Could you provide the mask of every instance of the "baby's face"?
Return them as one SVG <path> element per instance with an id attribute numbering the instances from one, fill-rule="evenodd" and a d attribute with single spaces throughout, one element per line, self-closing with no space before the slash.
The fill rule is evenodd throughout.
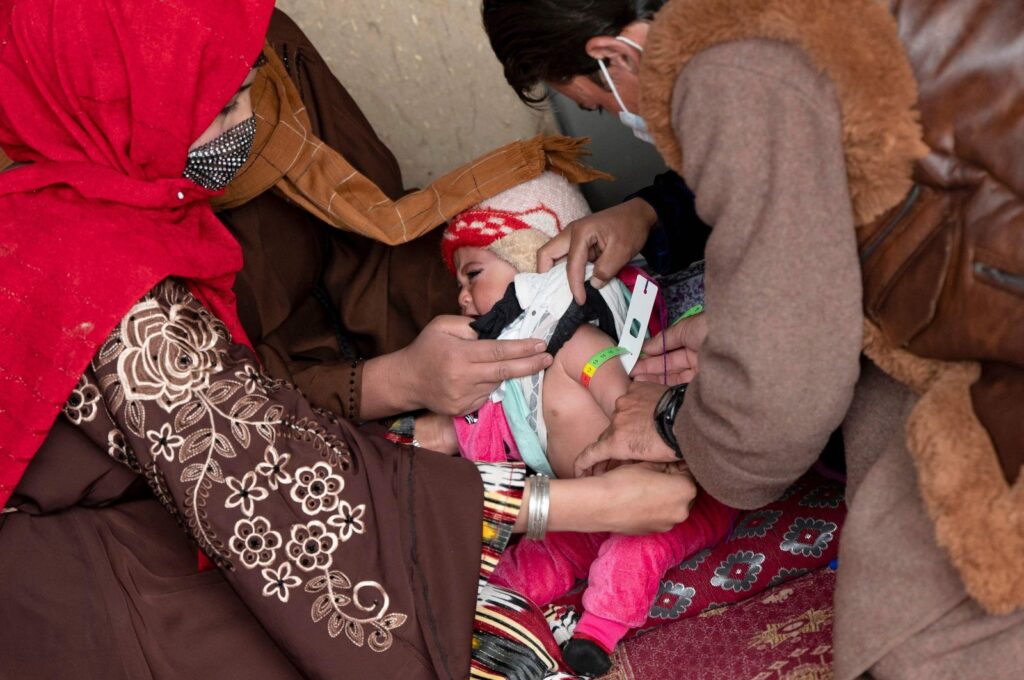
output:
<path id="1" fill-rule="evenodd" d="M 467 316 L 476 317 L 487 313 L 504 295 L 505 291 L 518 272 L 513 266 L 488 250 L 472 247 L 464 247 L 457 250 L 454 255 L 454 262 L 460 289 L 458 300 L 463 314 Z"/>

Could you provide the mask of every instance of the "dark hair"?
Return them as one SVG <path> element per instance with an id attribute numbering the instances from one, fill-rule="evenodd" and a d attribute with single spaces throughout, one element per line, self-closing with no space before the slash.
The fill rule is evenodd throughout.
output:
<path id="1" fill-rule="evenodd" d="M 593 76 L 598 70 L 597 62 L 586 53 L 586 42 L 597 35 L 617 35 L 631 22 L 652 17 L 666 0 L 482 0 L 483 23 L 493 50 L 503 66 L 506 79 L 522 100 L 532 105 L 542 102 L 545 96 L 532 94 L 540 82 L 565 82 L 579 75 Z"/>

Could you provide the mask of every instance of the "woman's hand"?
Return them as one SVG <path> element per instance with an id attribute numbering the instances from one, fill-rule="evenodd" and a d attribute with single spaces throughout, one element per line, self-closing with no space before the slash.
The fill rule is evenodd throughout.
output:
<path id="1" fill-rule="evenodd" d="M 626 393 L 617 400 L 610 424 L 595 442 L 582 451 L 575 462 L 574 467 L 576 476 L 584 476 L 594 471 L 595 465 L 602 469 L 600 465 L 609 460 L 640 461 L 659 463 L 673 463 L 677 461 L 674 450 L 665 443 L 657 431 L 654 419 L 654 412 L 659 400 L 666 390 L 665 386 L 651 383 L 633 382 Z"/>
<path id="2" fill-rule="evenodd" d="M 586 299 L 584 284 L 585 266 L 588 261 L 595 261 L 591 284 L 596 288 L 600 288 L 618 273 L 644 246 L 651 230 L 657 221 L 657 215 L 647 202 L 639 198 L 635 198 L 618 205 L 574 221 L 541 248 L 537 254 L 538 271 L 542 273 L 548 271 L 556 261 L 568 255 L 567 270 L 570 288 L 576 301 L 582 305 Z"/>
<path id="3" fill-rule="evenodd" d="M 424 449 L 451 455 L 459 453 L 457 434 L 451 417 L 433 413 L 426 413 L 415 418 L 414 439 L 416 444 Z"/>
<path id="4" fill-rule="evenodd" d="M 613 532 L 627 534 L 641 534 L 666 531 L 687 518 L 698 491 L 693 477 L 684 465 L 672 464 L 629 463 L 620 465 L 600 476 L 577 479 L 553 479 L 550 483 L 550 507 L 548 531 Z M 515 527 L 516 532 L 526 531 L 530 488 L 528 484 Z"/>
<path id="5" fill-rule="evenodd" d="M 361 417 L 370 419 L 421 409 L 449 416 L 464 415 L 478 409 L 501 382 L 507 379 L 535 374 L 551 365 L 552 361 L 544 343 L 536 339 L 510 340 L 478 340 L 476 332 L 469 327 L 470 318 L 455 316 L 440 316 L 430 322 L 411 345 L 397 352 L 368 361 L 363 368 Z"/>
<path id="6" fill-rule="evenodd" d="M 683 465 L 667 464 L 633 463 L 618 466 L 601 476 L 606 488 L 601 511 L 605 525 L 605 530 L 625 534 L 640 534 L 666 531 L 686 519 L 698 493 L 696 483 L 690 471 Z"/>
<path id="7" fill-rule="evenodd" d="M 675 385 L 691 382 L 698 372 L 698 356 L 699 350 L 707 334 L 706 314 L 701 313 L 678 322 L 645 342 L 642 352 L 647 356 L 638 360 L 632 372 L 633 380 Z"/>

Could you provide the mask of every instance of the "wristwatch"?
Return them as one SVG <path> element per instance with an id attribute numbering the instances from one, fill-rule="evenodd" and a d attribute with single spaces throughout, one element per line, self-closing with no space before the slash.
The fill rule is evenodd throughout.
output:
<path id="1" fill-rule="evenodd" d="M 654 413 L 654 418 L 657 431 L 662 439 L 674 452 L 677 459 L 683 460 L 683 456 L 674 432 L 674 425 L 676 417 L 683 403 L 688 384 L 682 384 L 666 390 L 656 406 Z"/>

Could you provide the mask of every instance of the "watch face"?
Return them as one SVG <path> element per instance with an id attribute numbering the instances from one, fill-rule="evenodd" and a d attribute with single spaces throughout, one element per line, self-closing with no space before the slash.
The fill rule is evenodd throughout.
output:
<path id="1" fill-rule="evenodd" d="M 674 420 L 677 413 L 683 402 L 687 386 L 684 384 L 673 388 L 667 393 L 665 398 L 666 402 L 665 409 L 665 419 L 670 425 Z"/>
<path id="2" fill-rule="evenodd" d="M 669 404 L 674 391 L 674 390 L 669 387 L 660 398 L 655 409 L 655 418 L 661 418 Z"/>

